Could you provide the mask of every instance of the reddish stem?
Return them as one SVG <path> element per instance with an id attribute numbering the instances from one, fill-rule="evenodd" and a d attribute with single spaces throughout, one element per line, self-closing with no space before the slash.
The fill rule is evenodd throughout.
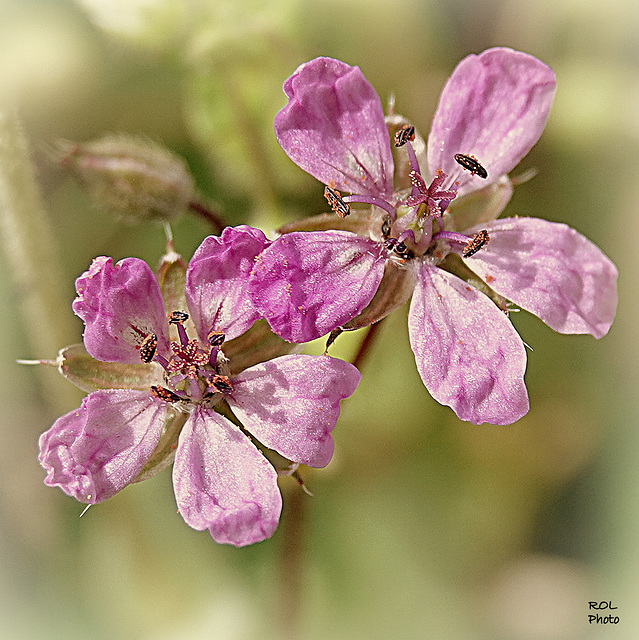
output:
<path id="1" fill-rule="evenodd" d="M 188 204 L 188 208 L 195 213 L 196 213 L 206 220 L 213 228 L 215 234 L 218 236 L 227 225 L 223 222 L 219 212 L 213 211 L 205 204 L 199 201 L 190 201 Z"/>
<path id="2" fill-rule="evenodd" d="M 357 353 L 353 359 L 352 364 L 361 370 L 362 365 L 368 354 L 372 345 L 374 342 L 384 319 L 383 317 L 381 320 L 369 326 L 369 328 L 361 344 Z"/>

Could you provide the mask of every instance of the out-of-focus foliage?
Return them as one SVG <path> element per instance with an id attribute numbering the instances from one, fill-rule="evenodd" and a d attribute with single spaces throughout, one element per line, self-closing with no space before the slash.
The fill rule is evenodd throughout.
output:
<path id="1" fill-rule="evenodd" d="M 48 149 L 58 138 L 88 142 L 110 133 L 138 134 L 161 143 L 186 158 L 202 196 L 223 211 L 232 224 L 251 223 L 268 231 L 289 220 L 326 210 L 321 187 L 288 160 L 275 141 L 271 121 L 284 102 L 281 85 L 300 63 L 321 54 L 359 65 L 385 101 L 394 94 L 397 109 L 427 134 L 440 89 L 457 62 L 466 55 L 496 45 L 525 50 L 552 66 L 558 77 L 557 95 L 546 132 L 520 169 L 538 168 L 535 179 L 517 187 L 505 215 L 530 215 L 568 223 L 597 243 L 620 267 L 619 315 L 610 335 L 599 342 L 585 336 L 559 336 L 522 311 L 513 321 L 530 347 L 527 381 L 532 405 L 529 415 L 511 427 L 471 426 L 430 400 L 418 377 L 407 340 L 405 310 L 386 320 L 364 369 L 362 386 L 345 407 L 335 433 L 337 454 L 326 470 L 302 472 L 314 498 L 303 495 L 293 478 L 283 478 L 284 518 L 274 539 L 242 550 L 215 545 L 207 535 L 190 530 L 176 514 L 168 472 L 132 487 L 79 518 L 83 506 L 44 485 L 36 457 L 38 436 L 57 417 L 60 403 L 72 410 L 80 396 L 62 396 L 53 367 L 38 371 L 14 364 L 15 358 L 55 358 L 56 353 L 39 353 L 22 312 L 25 292 L 12 281 L 11 260 L 0 256 L 2 406 L 0 460 L 0 637 L 41 639 L 242 639 L 286 637 L 311 639 L 410 638 L 557 640 L 592 637 L 636 638 L 639 633 L 638 470 L 636 296 L 632 294 L 639 214 L 639 14 L 632 0 L 477 1 L 281 0 L 0 0 L 0 110 L 19 114 L 29 138 L 63 278 L 59 302 L 69 343 L 79 341 L 82 326 L 72 314 L 73 282 L 95 255 L 138 256 L 156 264 L 165 246 L 160 225 L 132 226 L 95 207 L 71 175 L 48 161 Z M 187 259 L 209 230 L 204 220 L 186 214 L 173 226 L 176 247 Z M 588 625 L 589 600 L 613 600 L 621 621 L 614 629 Z M 339 338 L 332 355 L 352 358 L 362 337 L 357 332 Z"/>

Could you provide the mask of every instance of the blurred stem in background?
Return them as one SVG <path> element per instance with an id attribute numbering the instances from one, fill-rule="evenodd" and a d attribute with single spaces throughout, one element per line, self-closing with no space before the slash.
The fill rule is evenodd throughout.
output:
<path id="1" fill-rule="evenodd" d="M 28 146 L 16 114 L 0 112 L 0 237 L 14 281 L 25 329 L 35 357 L 54 358 L 60 348 L 74 341 L 73 325 L 69 320 L 68 298 L 71 288 L 63 277 L 51 225 L 43 206 L 31 163 Z M 46 396 L 52 412 L 65 413 L 75 400 L 77 391 L 62 378 L 45 373 L 48 392 Z"/>

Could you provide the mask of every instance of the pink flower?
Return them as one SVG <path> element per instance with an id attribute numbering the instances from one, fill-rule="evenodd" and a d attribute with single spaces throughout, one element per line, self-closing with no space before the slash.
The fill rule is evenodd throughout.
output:
<path id="1" fill-rule="evenodd" d="M 85 323 L 84 343 L 89 354 L 98 360 L 126 364 L 133 370 L 146 363 L 145 383 L 124 388 L 99 389 L 86 396 L 80 408 L 61 417 L 40 438 L 40 462 L 47 471 L 46 483 L 90 505 L 107 499 L 134 481 L 148 476 L 150 462 L 159 456 L 164 467 L 174 454 L 173 481 L 179 513 L 192 528 L 208 531 L 216 541 L 242 547 L 272 536 L 281 512 L 281 497 L 277 484 L 277 473 L 244 431 L 216 410 L 228 405 L 239 420 L 265 446 L 298 463 L 323 468 L 331 459 L 333 448 L 331 432 L 338 417 L 340 400 L 351 395 L 359 382 L 359 372 L 349 363 L 323 356 L 286 355 L 237 371 L 221 349 L 231 340 L 242 336 L 259 317 L 247 296 L 247 278 L 256 255 L 269 243 L 260 231 L 244 226 L 225 229 L 221 237 L 207 237 L 194 255 L 186 273 L 185 308 L 166 308 L 162 290 L 148 264 L 132 257 L 113 264 L 110 258 L 98 257 L 76 283 L 78 296 L 72 306 Z"/>
<path id="2" fill-rule="evenodd" d="M 250 293 L 255 305 L 277 334 L 292 342 L 305 342 L 337 329 L 354 329 L 380 319 L 412 296 L 409 314 L 410 342 L 422 380 L 434 399 L 451 407 L 461 419 L 477 423 L 509 424 L 526 414 L 529 406 L 524 380 L 526 357 L 524 346 L 506 314 L 509 301 L 533 313 L 559 333 L 589 333 L 598 338 L 607 333 L 616 312 L 616 269 L 597 247 L 567 226 L 532 218 L 495 220 L 509 199 L 512 187 L 506 176 L 537 141 L 545 125 L 555 91 L 553 70 L 532 56 L 502 47 L 466 57 L 453 72 L 442 92 L 424 154 L 410 127 L 399 132 L 396 145 L 402 146 L 412 185 L 409 191 L 395 190 L 392 177 L 403 167 L 395 167 L 381 101 L 359 69 L 334 59 L 318 58 L 300 66 L 283 86 L 289 102 L 274 119 L 278 142 L 295 163 L 329 187 L 328 200 L 334 210 L 344 216 L 353 202 L 371 204 L 371 213 L 355 213 L 355 222 L 342 221 L 339 230 L 286 232 L 259 255 L 252 273 Z M 477 194 L 497 202 L 485 211 L 478 204 L 472 223 L 466 212 Z"/>

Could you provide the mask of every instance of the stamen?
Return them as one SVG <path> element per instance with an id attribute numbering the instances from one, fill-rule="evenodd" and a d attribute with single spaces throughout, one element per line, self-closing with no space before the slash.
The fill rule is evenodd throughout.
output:
<path id="1" fill-rule="evenodd" d="M 415 130 L 414 126 L 410 125 L 404 125 L 395 133 L 394 140 L 394 146 L 399 147 L 404 146 L 407 142 L 415 139 Z"/>
<path id="2" fill-rule="evenodd" d="M 233 388 L 229 377 L 217 374 L 212 374 L 209 376 L 207 376 L 207 381 L 210 386 L 216 391 L 223 394 L 232 392 Z"/>
<path id="3" fill-rule="evenodd" d="M 179 395 L 168 389 L 164 387 L 160 386 L 152 385 L 150 388 L 151 395 L 157 398 L 166 402 L 177 402 L 184 399 L 179 396 Z"/>
<path id="4" fill-rule="evenodd" d="M 189 316 L 186 312 L 180 311 L 174 311 L 168 315 L 168 320 L 169 324 L 181 324 L 187 320 Z"/>
<path id="5" fill-rule="evenodd" d="M 385 217 L 381 228 L 382 237 L 385 239 L 388 239 L 390 235 L 391 229 L 391 223 L 389 218 Z"/>
<path id="6" fill-rule="evenodd" d="M 476 253 L 484 246 L 488 243 L 489 239 L 488 231 L 484 229 L 480 231 L 471 238 L 464 247 L 462 255 L 465 259 L 466 258 L 470 257 Z"/>
<path id="7" fill-rule="evenodd" d="M 483 167 L 475 157 L 471 155 L 467 155 L 458 153 L 454 155 L 454 160 L 464 168 L 470 171 L 472 175 L 476 175 L 481 178 L 486 179 L 488 176 L 487 170 Z"/>
<path id="8" fill-rule="evenodd" d="M 403 260 L 408 260 L 414 258 L 415 256 L 414 252 L 406 246 L 406 245 L 403 241 L 399 241 L 395 238 L 388 238 L 384 243 L 385 248 L 389 251 L 397 255 Z"/>
<path id="9" fill-rule="evenodd" d="M 150 363 L 155 355 L 158 343 L 158 339 L 156 334 L 152 333 L 145 337 L 140 347 L 140 356 L 141 360 L 145 363 Z"/>
<path id="10" fill-rule="evenodd" d="M 223 332 L 215 330 L 211 330 L 207 336 L 208 343 L 212 346 L 218 346 L 222 345 L 225 340 L 225 335 Z"/>
<path id="11" fill-rule="evenodd" d="M 402 240 L 395 245 L 393 251 L 402 258 L 406 259 L 410 259 L 414 257 L 413 251 L 408 248 Z"/>
<path id="12" fill-rule="evenodd" d="M 397 215 L 395 208 L 389 203 L 383 199 L 371 196 L 357 195 L 350 195 L 342 198 L 344 203 L 357 202 L 376 206 L 386 211 L 390 216 L 393 223 L 396 219 Z"/>
<path id="13" fill-rule="evenodd" d="M 168 316 L 168 320 L 169 324 L 175 325 L 177 328 L 179 338 L 182 345 L 184 347 L 188 346 L 189 341 L 187 333 L 183 323 L 187 320 L 189 316 L 186 312 L 180 311 L 172 311 Z"/>
<path id="14" fill-rule="evenodd" d="M 350 214 L 350 206 L 343 200 L 339 191 L 328 186 L 325 186 L 324 195 L 332 211 L 342 218 L 344 218 Z"/>
<path id="15" fill-rule="evenodd" d="M 420 169 L 416 154 L 411 143 L 407 143 L 406 148 L 408 154 L 409 162 L 412 171 L 416 171 L 414 172 L 420 173 Z"/>

